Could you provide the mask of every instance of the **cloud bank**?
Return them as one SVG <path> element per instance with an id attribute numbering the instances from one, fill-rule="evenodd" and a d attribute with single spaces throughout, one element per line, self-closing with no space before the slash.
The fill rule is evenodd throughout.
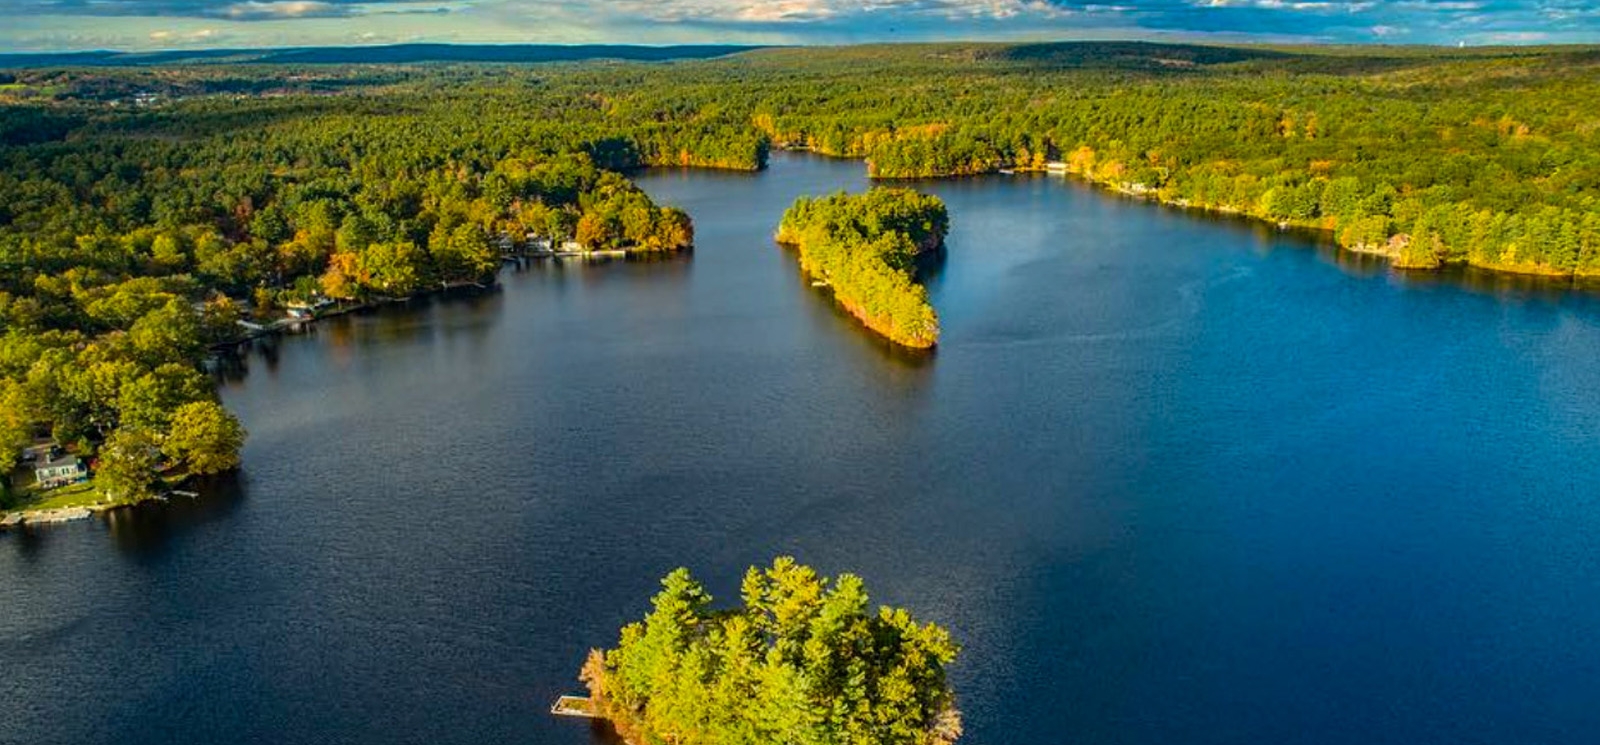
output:
<path id="1" fill-rule="evenodd" d="M 281 46 L 395 42 L 828 43 L 964 39 L 1123 38 L 1218 38 L 1244 40 L 1446 44 L 1600 42 L 1600 2 L 1593 0 L 387 0 L 0 0 L 9 22 L 0 29 L 0 47 L 19 52 L 99 48 L 142 49 L 181 46 Z"/>

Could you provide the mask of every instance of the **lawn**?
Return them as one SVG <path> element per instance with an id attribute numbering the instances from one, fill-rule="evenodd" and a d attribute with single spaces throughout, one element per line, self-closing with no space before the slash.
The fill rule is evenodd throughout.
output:
<path id="1" fill-rule="evenodd" d="M 23 510 L 44 510 L 77 507 L 87 507 L 102 503 L 104 499 L 94 489 L 92 483 L 84 482 L 25 495 L 16 509 Z"/>

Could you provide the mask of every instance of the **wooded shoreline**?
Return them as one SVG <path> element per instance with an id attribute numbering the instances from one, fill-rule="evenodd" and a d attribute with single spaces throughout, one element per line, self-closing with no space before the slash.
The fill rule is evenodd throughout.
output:
<path id="1" fill-rule="evenodd" d="M 1432 271 L 1455 266 L 1466 266 L 1494 273 L 1564 281 L 1574 284 L 1581 279 L 1600 278 L 1600 268 L 1562 272 L 1546 266 L 1530 263 L 1479 262 L 1470 258 L 1409 264 L 1403 250 L 1410 237 L 1404 234 L 1393 236 L 1401 241 L 1377 244 L 1359 243 L 1349 244 L 1338 240 L 1339 228 L 1325 220 L 1281 220 L 1255 214 L 1229 205 L 1202 203 L 1183 198 L 1164 195 L 1157 189 L 1143 188 L 1138 184 L 1097 177 L 1081 169 L 1069 167 L 1057 169 L 1042 166 L 1010 165 L 972 173 L 899 178 L 868 175 L 874 182 L 886 185 L 924 181 L 940 181 L 1019 174 L 1069 177 L 1111 193 L 1159 205 L 1238 218 L 1282 230 L 1289 229 L 1312 231 L 1332 238 L 1338 249 L 1353 254 L 1375 256 L 1387 259 L 1395 269 L 1409 271 Z M 866 157 L 826 154 L 804 146 L 781 146 L 782 151 L 859 162 L 871 166 Z"/>

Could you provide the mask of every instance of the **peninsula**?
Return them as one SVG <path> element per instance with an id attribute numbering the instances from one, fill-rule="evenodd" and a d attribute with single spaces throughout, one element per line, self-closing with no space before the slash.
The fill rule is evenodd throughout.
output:
<path id="1" fill-rule="evenodd" d="M 940 330 L 937 314 L 929 302 L 925 288 L 916 281 L 917 258 L 942 249 L 949 224 L 946 206 L 936 197 L 905 189 L 876 188 L 857 196 L 843 193 L 816 199 L 800 198 L 785 212 L 776 236 L 778 242 L 795 248 L 803 271 L 831 289 L 836 300 L 868 328 L 905 347 L 925 349 L 936 345 Z"/>

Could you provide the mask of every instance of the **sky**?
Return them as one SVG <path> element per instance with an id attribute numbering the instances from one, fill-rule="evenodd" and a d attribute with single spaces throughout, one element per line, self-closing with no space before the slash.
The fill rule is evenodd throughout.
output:
<path id="1" fill-rule="evenodd" d="M 1363 43 L 1492 44 L 1600 42 L 1600 0 L 0 0 L 0 52 L 309 46 L 422 42 L 491 43 L 697 43 L 828 44 L 886 41 L 964 40 L 1127 39 Z"/>

